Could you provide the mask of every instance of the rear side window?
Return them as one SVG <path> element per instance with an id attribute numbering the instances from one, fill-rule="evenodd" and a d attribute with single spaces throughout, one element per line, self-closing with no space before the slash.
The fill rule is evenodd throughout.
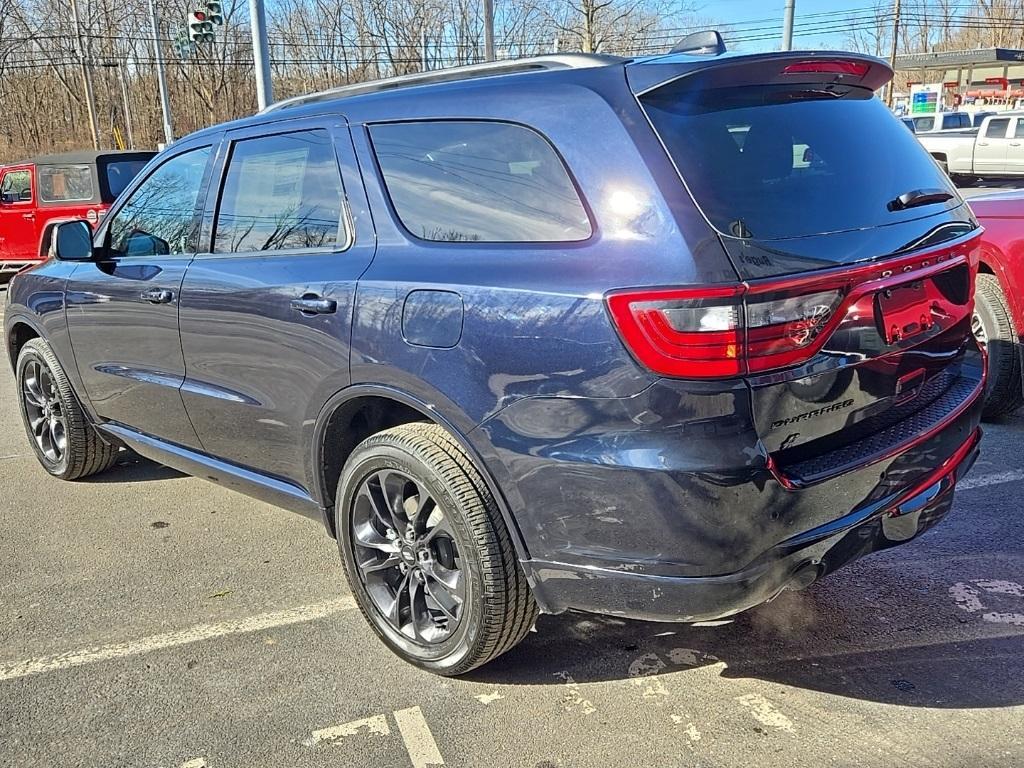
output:
<path id="1" fill-rule="evenodd" d="M 330 135 L 326 130 L 312 130 L 236 141 L 229 162 L 216 223 L 214 251 L 218 253 L 252 252 L 333 247 L 337 244 L 342 207 L 342 187 L 340 174 Z"/>
<path id="2" fill-rule="evenodd" d="M 585 240 L 593 234 L 588 215 L 560 157 L 546 139 L 527 127 L 497 122 L 473 121 L 439 121 L 381 124 L 370 127 L 374 149 L 394 208 L 404 227 L 417 238 L 434 241 L 509 242 L 564 242 Z"/>
<path id="3" fill-rule="evenodd" d="M 30 172 L 27 170 L 8 171 L 3 177 L 2 185 L 0 185 L 0 194 L 4 203 L 10 203 L 31 201 L 31 185 Z"/>
<path id="4" fill-rule="evenodd" d="M 942 207 L 890 210 L 889 203 L 910 190 L 926 188 L 952 189 L 949 182 L 914 137 L 870 90 L 851 86 L 800 84 L 707 88 L 688 86 L 685 79 L 656 90 L 640 99 L 693 197 L 713 226 L 723 234 L 765 241 L 876 227 L 929 215 Z"/>
<path id="5" fill-rule="evenodd" d="M 1005 138 L 1009 122 L 1009 118 L 991 119 L 985 131 L 985 138 Z"/>
<path id="6" fill-rule="evenodd" d="M 1016 124 L 1014 138 L 1024 138 L 1024 119 L 1018 119 Z"/>
<path id="7" fill-rule="evenodd" d="M 73 202 L 90 201 L 94 199 L 95 195 L 92 167 L 86 164 L 74 164 L 57 166 L 39 166 L 37 172 L 40 197 L 43 202 Z"/>
<path id="8" fill-rule="evenodd" d="M 108 162 L 105 166 L 104 172 L 106 176 L 107 186 L 112 200 L 121 194 L 128 185 L 149 161 L 142 159 L 136 160 L 121 160 Z"/>

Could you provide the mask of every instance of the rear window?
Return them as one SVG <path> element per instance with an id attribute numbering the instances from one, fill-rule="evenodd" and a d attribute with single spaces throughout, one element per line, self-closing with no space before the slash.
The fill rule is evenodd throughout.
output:
<path id="1" fill-rule="evenodd" d="M 44 166 L 38 167 L 38 182 L 40 198 L 44 202 L 66 202 L 89 201 L 95 199 L 95 192 L 92 169 L 89 164 L 70 164 L 66 165 Z"/>
<path id="2" fill-rule="evenodd" d="M 914 120 L 915 127 L 918 132 L 931 131 L 935 125 L 935 117 L 916 118 Z"/>
<path id="3" fill-rule="evenodd" d="M 954 189 L 916 139 L 868 89 L 830 85 L 792 85 L 698 89 L 672 83 L 642 98 L 643 104 L 697 204 L 714 227 L 723 234 L 759 240 L 772 240 L 880 226 L 925 216 L 943 208 L 939 205 L 890 212 L 888 202 L 911 190 L 926 188 Z"/>
<path id="4" fill-rule="evenodd" d="M 147 163 L 146 159 L 138 159 L 134 160 L 121 160 L 108 162 L 105 167 L 107 186 L 112 200 L 120 195 L 128 185 Z"/>
<path id="5" fill-rule="evenodd" d="M 560 242 L 586 240 L 592 233 L 589 218 L 560 157 L 546 140 L 531 129 L 506 123 L 475 121 L 448 121 L 382 124 L 370 128 L 374 147 L 395 211 L 406 229 L 421 239 L 437 241 L 516 242 Z"/>

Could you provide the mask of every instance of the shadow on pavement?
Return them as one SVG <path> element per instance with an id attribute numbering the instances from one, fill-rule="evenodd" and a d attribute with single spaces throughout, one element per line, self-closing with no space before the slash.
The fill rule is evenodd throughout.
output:
<path id="1" fill-rule="evenodd" d="M 685 687 L 688 675 L 756 679 L 851 698 L 905 706 L 945 708 L 992 708 L 1024 704 L 1024 675 L 1020 674 L 1024 651 L 1024 626 L 986 623 L 979 614 L 967 614 L 943 602 L 944 611 L 935 612 L 936 593 L 907 590 L 906 600 L 921 602 L 892 617 L 890 625 L 879 624 L 879 614 L 847 590 L 817 586 L 800 593 L 785 593 L 775 601 L 738 617 L 734 623 L 714 628 L 626 621 L 580 614 L 541 617 L 536 630 L 518 647 L 468 677 L 473 680 L 498 684 L 565 684 L 568 675 L 575 684 L 676 673 L 676 684 Z"/>
<path id="2" fill-rule="evenodd" d="M 105 472 L 82 479 L 78 482 L 103 484 L 108 483 L 118 483 L 141 482 L 174 479 L 187 477 L 184 473 L 141 457 L 130 451 L 123 451 L 116 465 Z"/>

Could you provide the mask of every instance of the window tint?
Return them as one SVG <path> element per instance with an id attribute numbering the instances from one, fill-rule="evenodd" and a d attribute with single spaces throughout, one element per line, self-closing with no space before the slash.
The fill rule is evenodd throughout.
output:
<path id="1" fill-rule="evenodd" d="M 88 201 L 93 199 L 95 195 L 92 170 L 92 166 L 85 164 L 57 166 L 39 166 L 37 171 L 41 201 L 46 202 L 61 202 Z"/>
<path id="2" fill-rule="evenodd" d="M 1024 138 L 1024 118 L 1019 118 L 1016 124 L 1014 138 L 1021 139 L 1019 138 Z"/>
<path id="3" fill-rule="evenodd" d="M 1009 124 L 1009 118 L 991 119 L 985 131 L 985 137 L 990 138 L 1005 138 L 1007 129 Z"/>
<path id="4" fill-rule="evenodd" d="M 168 160 L 149 176 L 115 215 L 110 224 L 110 254 L 116 256 L 147 256 L 186 253 L 190 253 L 196 203 L 211 148 L 206 147 L 184 153 Z"/>
<path id="5" fill-rule="evenodd" d="M 918 132 L 933 130 L 935 123 L 935 117 L 924 117 L 922 118 L 915 118 L 915 127 Z"/>
<path id="6" fill-rule="evenodd" d="M 587 239 L 592 231 L 589 218 L 559 156 L 545 139 L 525 127 L 495 122 L 442 121 L 376 125 L 371 128 L 373 144 L 393 205 L 404 226 L 415 236 L 432 241 L 534 242 L 577 241 Z"/>
<path id="7" fill-rule="evenodd" d="M 11 203 L 31 200 L 31 187 L 30 174 L 28 170 L 10 171 L 4 175 L 2 183 L 0 187 L 0 194 L 4 203 Z"/>
<path id="8" fill-rule="evenodd" d="M 235 143 L 229 163 L 217 219 L 214 250 L 221 253 L 331 247 L 337 243 L 341 216 L 342 194 L 341 178 L 329 133 L 323 129 L 243 140 Z"/>
<path id="9" fill-rule="evenodd" d="M 137 160 L 129 160 L 113 161 L 106 164 L 105 171 L 108 189 L 112 200 L 121 194 L 128 185 L 146 164 L 147 160 L 139 159 Z"/>
<path id="10" fill-rule="evenodd" d="M 870 90 L 836 85 L 826 91 L 807 85 L 775 85 L 710 88 L 689 85 L 686 78 L 656 90 L 640 99 L 694 198 L 713 226 L 723 234 L 765 241 L 876 227 L 942 210 L 940 206 L 903 212 L 889 210 L 889 202 L 909 190 L 924 188 L 951 189 L 949 182 L 917 141 Z"/>

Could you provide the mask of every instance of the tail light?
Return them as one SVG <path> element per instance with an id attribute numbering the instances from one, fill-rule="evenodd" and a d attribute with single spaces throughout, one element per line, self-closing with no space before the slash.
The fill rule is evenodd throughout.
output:
<path id="1" fill-rule="evenodd" d="M 960 265 L 968 276 L 976 268 L 978 236 L 957 245 L 922 255 L 849 269 L 845 268 L 778 280 L 761 281 L 722 287 L 615 291 L 605 296 L 609 313 L 623 341 L 639 362 L 660 375 L 688 378 L 727 378 L 799 365 L 814 356 L 843 319 L 851 312 L 875 317 L 874 293 L 903 283 L 930 278 Z M 949 321 L 957 321 L 971 311 L 972 297 L 954 307 L 943 307 L 943 313 Z"/>
<path id="2" fill-rule="evenodd" d="M 783 70 L 783 74 L 825 74 L 848 75 L 862 77 L 869 71 L 870 66 L 867 62 L 852 60 L 811 60 L 794 63 L 786 66 Z"/>

